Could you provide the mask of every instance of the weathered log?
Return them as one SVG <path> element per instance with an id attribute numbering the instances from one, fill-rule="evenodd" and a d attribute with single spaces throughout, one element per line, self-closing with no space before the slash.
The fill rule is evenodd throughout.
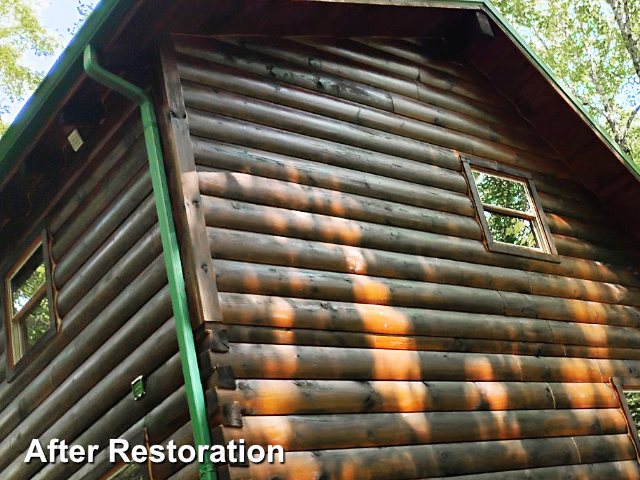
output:
<path id="1" fill-rule="evenodd" d="M 551 231 L 555 234 L 595 243 L 613 249 L 617 248 L 630 249 L 633 245 L 629 238 L 621 238 L 611 234 L 610 230 L 599 225 L 594 225 L 592 222 L 584 221 L 569 217 L 546 212 L 546 219 Z"/>
<path id="2" fill-rule="evenodd" d="M 355 43 L 381 51 L 397 59 L 405 59 L 416 64 L 427 66 L 457 77 L 463 78 L 469 81 L 478 83 L 482 85 L 490 85 L 489 80 L 478 70 L 471 66 L 462 64 L 444 59 L 440 56 L 436 58 L 422 45 L 409 39 L 374 37 L 360 37 L 349 39 L 351 43 Z M 334 46 L 339 47 L 344 40 L 339 38 L 324 38 L 322 43 L 318 42 L 318 47 L 323 46 L 330 48 Z M 305 43 L 308 39 L 304 38 L 295 40 Z"/>
<path id="3" fill-rule="evenodd" d="M 166 446 L 169 441 L 173 441 L 178 448 L 184 445 L 194 446 L 193 431 L 190 423 L 186 423 L 185 425 L 160 444 Z M 179 461 L 173 463 L 168 461 L 164 461 L 166 462 L 151 464 L 153 478 L 167 478 L 186 465 L 183 462 Z"/>
<path id="4" fill-rule="evenodd" d="M 555 343 L 516 342 L 511 340 L 465 339 L 457 336 L 447 337 L 425 337 L 382 335 L 362 333 L 321 331 L 317 330 L 290 329 L 250 326 L 226 325 L 224 329 L 225 337 L 229 342 L 240 343 L 273 344 L 335 347 L 386 349 L 395 350 L 448 351 L 456 352 L 491 353 L 561 357 L 640 360 L 640 350 L 633 348 L 589 347 L 571 346 Z"/>
<path id="5" fill-rule="evenodd" d="M 405 204 L 442 210 L 472 216 L 474 211 L 468 195 L 436 188 L 444 183 L 439 181 L 439 176 L 427 167 L 420 172 L 420 165 L 403 165 L 402 160 L 395 157 L 388 163 L 379 162 L 356 152 L 348 152 L 342 159 L 338 153 L 327 159 L 326 163 L 306 162 L 290 157 L 259 150 L 251 150 L 196 138 L 194 142 L 198 161 L 216 168 L 224 168 L 226 164 L 236 165 L 241 168 L 257 164 L 260 176 L 265 171 L 276 171 L 273 175 L 299 183 L 304 183 L 304 177 L 309 176 L 308 184 L 320 186 L 325 182 L 330 190 L 336 190 L 335 186 L 366 197 L 392 201 Z M 237 130 L 239 124 L 231 119 L 219 117 L 205 117 L 198 114 L 198 118 L 193 119 L 197 128 L 199 118 L 220 121 L 221 131 L 206 130 L 214 137 L 222 138 L 222 131 L 227 140 L 242 143 L 242 139 L 234 139 L 236 132 L 244 134 L 241 130 Z M 253 139 L 252 143 L 261 136 L 269 135 L 274 131 L 260 130 Z M 318 158 L 310 148 L 308 157 Z M 276 136 L 286 136 L 287 132 L 279 132 Z M 430 182 L 421 178 L 426 175 L 430 177 Z M 337 164 L 337 169 L 326 164 Z M 256 127 L 247 126 L 250 130 Z M 434 183 L 436 187 L 429 187 Z"/>
<path id="6" fill-rule="evenodd" d="M 188 464 L 171 476 L 168 480 L 198 480 L 199 476 L 199 468 L 197 463 L 193 462 Z M 630 480 L 636 480 L 635 478 Z"/>
<path id="7" fill-rule="evenodd" d="M 66 356 L 59 356 L 10 404 L 0 414 L 0 437 L 4 437 L 22 422 L 44 429 L 56 420 L 56 414 L 72 407 L 78 400 L 130 354 L 170 318 L 171 314 L 170 296 L 168 287 L 164 287 L 119 329 L 114 330 L 126 320 L 111 317 L 109 326 L 105 326 L 98 332 L 95 327 L 85 329 L 71 345 Z M 73 361 L 78 367 L 74 370 L 68 367 Z M 66 378 L 60 375 L 60 371 L 67 373 Z M 100 346 L 95 351 L 89 350 L 96 346 Z M 79 365 L 81 358 L 83 363 Z"/>
<path id="8" fill-rule="evenodd" d="M 494 315 L 473 314 L 465 312 L 442 311 L 339 302 L 331 302 L 303 299 L 226 293 L 220 295 L 225 324 L 250 325 L 286 328 L 314 329 L 334 332 L 338 338 L 344 332 L 359 332 L 389 335 L 406 335 L 534 342 L 563 345 L 568 349 L 573 345 L 586 345 L 608 349 L 614 348 L 622 350 L 635 349 L 640 341 L 640 333 L 637 329 L 611 326 Z"/>
<path id="9" fill-rule="evenodd" d="M 367 97 L 358 92 L 340 90 L 337 96 L 328 97 L 324 89 L 318 85 L 323 80 L 317 80 L 315 91 L 304 90 L 247 72 L 191 58 L 180 61 L 180 75 L 184 80 L 230 91 L 283 105 L 374 128 L 411 137 L 419 140 L 429 138 L 434 132 L 444 128 L 474 135 L 485 139 L 544 154 L 552 153 L 549 148 L 543 149 L 531 141 L 513 140 L 515 130 L 480 122 L 472 117 L 449 111 L 403 97 L 391 94 L 391 105 L 386 105 L 383 111 L 368 106 Z M 349 103 L 342 100 L 347 95 Z"/>
<path id="10" fill-rule="evenodd" d="M 300 380 L 247 380 L 239 379 L 235 390 L 216 390 L 219 405 L 239 403 L 244 415 L 339 414 L 442 411 L 476 411 L 606 408 L 618 408 L 618 399 L 611 385 L 603 383 L 492 382 L 388 381 Z"/>
<path id="11" fill-rule="evenodd" d="M 171 317 L 161 328 L 157 330 L 129 356 L 106 375 L 78 401 L 62 415 L 50 426 L 46 424 L 22 424 L 0 443 L 0 468 L 4 468 L 1 474 L 4 478 L 28 478 L 39 470 L 43 465 L 39 462 L 24 463 L 23 453 L 33 438 L 39 438 L 42 444 L 48 444 L 52 438 L 71 439 L 94 423 L 111 408 L 125 395 L 130 393 L 130 382 L 139 375 L 148 376 L 178 351 L 174 321 Z M 11 459 L 15 459 L 11 464 L 7 466 Z"/>
<path id="12" fill-rule="evenodd" d="M 323 91 L 334 95 L 339 91 L 356 92 L 364 90 L 368 98 L 379 100 L 371 105 L 381 109 L 391 103 L 390 92 L 491 122 L 505 123 L 505 110 L 492 108 L 485 103 L 479 102 L 454 94 L 448 93 L 414 81 L 382 74 L 376 71 L 369 71 L 360 76 L 353 68 L 347 73 L 341 70 L 329 71 L 323 68 L 318 69 L 319 63 L 311 59 L 295 62 L 279 54 L 278 50 L 258 53 L 215 39 L 189 38 L 181 37 L 176 46 L 178 52 L 187 55 L 212 61 L 219 64 L 233 67 L 312 90 L 318 88 L 317 84 L 319 80 Z M 522 120 L 515 115 L 509 117 L 509 123 L 516 125 L 523 125 Z M 357 102 L 362 102 L 362 98 L 356 98 Z"/>
<path id="13" fill-rule="evenodd" d="M 155 209 L 155 203 L 153 197 L 149 196 L 101 246 L 83 265 L 79 267 L 69 279 L 63 284 L 58 284 L 57 308 L 59 313 L 66 314 L 72 307 L 74 302 L 81 298 L 102 278 L 115 262 L 125 254 L 151 227 L 157 220 Z M 57 268 L 54 274 L 54 282 L 61 269 Z"/>
<path id="14" fill-rule="evenodd" d="M 160 230 L 157 224 L 144 230 L 142 238 L 128 238 L 127 233 L 133 233 L 134 226 L 118 235 L 118 239 L 127 239 L 127 243 L 134 241 L 133 245 L 118 257 L 98 258 L 87 263 L 86 268 L 82 269 L 61 288 L 58 295 L 58 311 L 61 318 L 69 315 L 76 309 L 80 299 L 90 298 L 94 300 L 103 294 L 102 288 L 96 288 L 101 282 L 113 276 L 109 274 L 114 266 L 126 259 L 135 267 L 141 270 L 148 264 L 161 252 Z M 90 270 L 97 264 L 100 269 L 107 267 L 106 272 L 94 271 Z M 95 282 L 94 280 L 98 272 L 102 273 Z M 156 217 L 152 215 L 150 220 L 155 221 Z"/>
<path id="15" fill-rule="evenodd" d="M 263 295 L 270 295 L 393 306 L 437 309 L 567 321 L 571 322 L 604 324 L 635 327 L 640 326 L 640 311 L 634 307 L 552 297 L 508 292 L 486 289 L 429 283 L 297 268 L 273 266 L 224 260 L 217 260 L 218 286 L 221 292 L 243 293 Z"/>
<path id="16" fill-rule="evenodd" d="M 589 241 L 562 235 L 554 235 L 553 239 L 559 254 L 562 255 L 591 260 L 612 264 L 624 265 L 625 263 L 631 266 L 638 265 L 638 255 L 634 252 L 630 250 L 613 248 L 596 244 Z M 598 224 L 597 220 L 593 220 Z"/>
<path id="17" fill-rule="evenodd" d="M 177 239 L 180 249 L 186 289 L 189 298 L 188 305 L 191 325 L 195 327 L 207 321 L 219 321 L 221 317 L 215 280 L 215 269 L 209 252 L 205 221 L 198 183 L 198 176 L 191 142 L 191 138 L 171 35 L 165 34 L 160 41 L 156 59 L 159 64 L 155 100 L 165 160 L 168 170 L 167 178 L 172 196 Z"/>
<path id="18" fill-rule="evenodd" d="M 629 377 L 634 375 L 640 361 L 631 361 L 527 356 L 521 355 L 392 350 L 279 345 L 232 344 L 228 353 L 210 353 L 212 364 L 217 365 L 230 365 L 237 379 L 258 378 L 304 380 L 325 380 L 334 379 L 349 380 L 464 381 L 515 381 L 596 383 L 606 381 L 611 377 Z"/>
<path id="19" fill-rule="evenodd" d="M 263 206 L 213 197 L 203 196 L 203 205 L 208 226 L 256 232 L 361 247 L 440 258 L 497 266 L 612 283 L 637 287 L 639 283 L 632 269 L 624 266 L 605 265 L 601 263 L 569 257 L 560 257 L 561 264 L 488 252 L 480 241 L 395 227 L 388 227 L 369 223 L 274 207 Z"/>
<path id="20" fill-rule="evenodd" d="M 111 204 L 114 198 L 118 199 L 122 198 L 122 192 L 127 192 L 139 184 L 146 182 L 137 174 L 142 173 L 143 177 L 146 169 L 144 160 L 146 159 L 144 143 L 140 138 L 123 161 L 121 168 L 117 171 L 108 175 L 96 186 L 89 199 L 78 208 L 60 227 L 54 235 L 54 239 L 51 249 L 52 256 L 57 262 L 74 243 L 86 233 L 90 225 L 94 222 L 101 212 Z M 144 198 L 148 191 L 139 198 Z"/>
<path id="21" fill-rule="evenodd" d="M 108 447 L 110 439 L 121 438 L 121 434 L 127 431 L 129 427 L 144 417 L 145 423 L 138 433 L 143 433 L 143 428 L 149 428 L 144 415 L 150 415 L 165 399 L 184 400 L 180 402 L 174 401 L 176 405 L 187 407 L 183 390 L 180 397 L 172 398 L 172 394 L 183 384 L 181 362 L 179 352 L 164 363 L 156 370 L 144 379 L 146 392 L 143 401 L 135 401 L 132 395 L 127 395 L 119 401 L 79 436 L 74 432 L 73 438 L 66 439 L 70 445 L 81 445 L 86 449 L 88 445 L 98 445 L 101 450 Z M 68 480 L 72 474 L 82 467 L 81 463 L 70 462 L 66 463 L 57 462 L 48 465 L 33 476 L 31 480 Z M 176 410 L 171 412 L 165 419 L 168 423 L 174 422 L 176 417 L 181 418 L 184 425 L 186 411 L 183 407 L 182 411 Z"/>
<path id="22" fill-rule="evenodd" d="M 139 148 L 134 146 L 143 143 L 142 137 L 142 125 L 137 110 L 132 104 L 118 120 L 109 124 L 107 132 L 87 155 L 85 163 L 88 167 L 79 169 L 71 175 L 70 181 L 59 201 L 58 207 L 52 213 L 48 220 L 50 230 L 55 234 L 61 227 L 80 206 L 87 203 L 95 187 L 110 174 L 115 165 L 124 158 L 132 149 Z M 71 185 L 80 179 L 79 185 Z M 71 186 L 75 187 L 70 190 Z"/>
<path id="23" fill-rule="evenodd" d="M 221 478 L 242 480 L 271 478 L 303 480 L 316 479 L 321 476 L 327 480 L 345 480 L 353 477 L 353 472 L 358 472 L 359 477 L 374 480 L 393 478 L 399 480 L 439 476 L 448 476 L 523 468 L 530 468 L 583 463 L 597 463 L 606 455 L 608 462 L 635 459 L 635 451 L 628 435 L 617 435 L 550 438 L 392 447 L 382 449 L 376 448 L 326 450 L 311 452 L 287 452 L 285 464 L 275 463 L 250 464 L 249 468 L 228 467 L 221 471 Z M 593 450 L 600 447 L 600 451 Z"/>
<path id="24" fill-rule="evenodd" d="M 355 63 L 358 67 L 365 65 L 379 71 L 385 71 L 398 76 L 410 79 L 419 79 L 421 82 L 439 89 L 456 93 L 491 105 L 495 105 L 505 110 L 511 110 L 503 98 L 489 82 L 474 80 L 452 74 L 433 67 L 429 64 L 412 62 L 373 48 L 368 48 L 350 39 L 345 39 L 339 43 L 335 42 L 330 43 L 322 39 L 318 40 L 313 38 L 309 40 L 302 38 L 298 43 L 330 53 L 332 59 L 343 58 Z M 290 51 L 297 51 L 292 44 Z M 276 41 L 279 46 L 285 43 Z M 290 39 L 294 41 L 298 39 Z"/>
<path id="25" fill-rule="evenodd" d="M 191 85 L 183 85 L 185 100 L 190 118 L 195 109 L 284 130 L 349 146 L 401 157 L 417 161 L 427 160 L 435 165 L 452 169 L 459 169 L 459 159 L 452 151 L 437 145 L 393 134 L 383 133 L 376 129 L 358 126 L 317 115 L 261 101 L 219 90 L 215 91 Z M 444 138 L 433 139 L 438 142 L 449 143 Z M 449 134 L 446 138 L 453 136 Z"/>
<path id="26" fill-rule="evenodd" d="M 212 256 L 218 259 L 245 261 L 275 265 L 322 269 L 330 271 L 458 285 L 593 301 L 598 302 L 640 306 L 640 291 L 632 287 L 615 286 L 603 283 L 571 278 L 442 259 L 331 244 L 277 236 L 251 233 L 210 227 L 208 231 Z"/>
<path id="27" fill-rule="evenodd" d="M 169 395 L 143 418 L 127 428 L 126 432 L 120 434 L 118 438 L 126 439 L 131 445 L 143 430 L 150 445 L 156 445 L 183 426 L 189 419 L 187 400 L 184 387 L 182 386 Z M 108 450 L 102 449 L 97 453 L 95 464 L 85 464 L 67 480 L 97 480 L 103 477 L 114 465 L 108 461 Z M 214 401 L 210 391 L 206 401 Z"/>
<path id="28" fill-rule="evenodd" d="M 96 218 L 92 222 L 62 257 L 56 257 L 56 268 L 54 278 L 56 285 L 60 288 L 73 276 L 94 252 L 99 249 L 110 235 L 121 228 L 124 221 L 140 206 L 151 191 L 150 175 L 148 171 L 143 171 L 126 192 L 121 192 L 119 196 Z M 132 221 L 138 221 L 136 227 L 140 230 L 146 225 L 145 231 L 151 224 L 155 216 L 153 210 L 147 205 L 147 215 L 142 219 L 137 215 L 132 215 Z M 54 239 L 53 248 L 58 244 Z"/>
<path id="29" fill-rule="evenodd" d="M 225 444 L 242 439 L 249 445 L 260 445 L 266 449 L 269 445 L 280 445 L 288 452 L 355 448 L 483 441 L 592 435 L 625 434 L 627 430 L 626 420 L 618 408 L 607 409 L 559 410 L 527 410 L 463 412 L 413 413 L 389 413 L 371 414 L 244 417 L 242 428 L 216 427 L 213 443 Z"/>
<path id="30" fill-rule="evenodd" d="M 148 246 L 140 255 L 144 257 L 150 253 L 151 260 L 144 261 L 140 266 L 136 261 L 139 257 L 136 247 L 130 251 L 137 254 L 132 257 L 126 254 L 101 281 L 97 283 L 90 292 L 94 294 L 83 297 L 63 320 L 57 333 L 48 344 L 44 355 L 39 355 L 28 365 L 24 371 L 9 384 L 0 385 L 0 408 L 4 409 L 27 385 L 34 383 L 34 377 L 50 365 L 53 358 L 78 337 L 87 326 L 92 327 L 80 349 L 69 349 L 74 355 L 56 357 L 63 363 L 67 358 L 75 359 L 54 370 L 58 384 L 74 371 L 77 366 L 94 350 L 99 347 L 104 338 L 98 333 L 101 328 L 106 328 L 105 332 L 112 332 L 108 325 L 113 324 L 115 328 L 134 315 L 167 281 L 163 259 Z M 44 382 L 57 383 L 52 379 L 39 377 Z"/>
<path id="31" fill-rule="evenodd" d="M 230 170 L 309 185 L 361 195 L 382 200 L 399 201 L 407 197 L 402 192 L 394 193 L 398 186 L 412 186 L 415 194 L 415 184 L 429 186 L 464 194 L 468 191 L 466 181 L 460 173 L 418 162 L 395 158 L 392 164 L 377 162 L 372 158 L 366 162 L 354 157 L 342 159 L 336 158 L 334 164 L 310 161 L 279 154 L 196 137 L 192 137 L 192 141 L 196 160 L 201 166 Z M 411 183 L 395 182 L 394 178 L 405 181 Z"/>
<path id="32" fill-rule="evenodd" d="M 378 87 L 431 103 L 443 104 L 437 100 L 438 95 L 449 97 L 449 101 L 454 98 L 474 102 L 469 97 L 458 96 L 454 93 L 431 88 L 423 82 L 406 80 L 374 69 L 367 69 L 360 65 L 354 65 L 315 49 L 303 47 L 285 39 L 272 39 L 266 42 L 251 38 L 241 39 L 243 46 L 260 53 L 269 55 L 302 65 L 310 65 L 316 70 L 339 75 L 343 78 Z M 454 135 L 442 135 L 434 143 L 465 152 L 490 158 L 517 166 L 522 165 L 542 172 L 555 173 L 563 177 L 568 177 L 566 171 L 557 167 L 557 163 L 544 157 L 530 152 L 499 144 L 461 133 Z M 487 115 L 491 111 L 486 102 L 481 102 L 482 109 Z M 501 115 L 505 117 L 505 112 L 501 109 Z"/>
<path id="33" fill-rule="evenodd" d="M 204 195 L 216 196 L 254 203 L 324 214 L 333 216 L 413 229 L 454 234 L 478 240 L 482 240 L 482 235 L 475 219 L 464 216 L 468 203 L 455 196 L 437 195 L 435 200 L 412 189 L 404 191 L 405 201 L 410 205 L 369 198 L 365 196 L 349 194 L 295 183 L 269 179 L 241 173 L 221 171 L 199 172 L 200 188 Z M 418 207 L 438 207 L 447 203 L 449 211 L 458 210 L 461 215 L 447 214 L 425 208 L 419 208 L 410 204 L 422 204 Z M 461 207 L 456 209 L 456 203 Z"/>

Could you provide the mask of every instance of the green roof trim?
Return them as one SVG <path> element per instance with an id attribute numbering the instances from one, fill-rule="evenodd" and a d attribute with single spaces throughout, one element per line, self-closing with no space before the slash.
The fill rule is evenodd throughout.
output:
<path id="1" fill-rule="evenodd" d="M 84 74 L 82 60 L 85 45 L 91 44 L 101 46 L 124 17 L 134 2 L 130 0 L 102 0 L 97 6 L 79 31 L 74 37 L 5 133 L 0 141 L 0 179 L 4 178 L 13 168 L 15 160 L 26 147 L 32 144 L 33 138 L 48 121 L 50 116 L 71 87 Z"/>
<path id="2" fill-rule="evenodd" d="M 0 179 L 4 178 L 14 167 L 16 160 L 24 149 L 33 143 L 33 138 L 48 121 L 50 116 L 74 83 L 83 75 L 82 58 L 84 49 L 89 43 L 100 48 L 117 28 L 136 0 L 101 0 L 83 26 L 67 47 L 54 66 L 34 93 L 0 141 Z M 489 0 L 391 0 L 378 3 L 388 5 L 421 5 L 437 7 L 468 8 L 481 10 L 488 14 L 514 41 L 548 79 L 560 94 L 573 106 L 576 111 L 640 181 L 640 169 L 590 114 L 571 92 L 564 88 L 561 82 Z M 354 3 L 369 3 L 360 1 L 354 0 Z"/>

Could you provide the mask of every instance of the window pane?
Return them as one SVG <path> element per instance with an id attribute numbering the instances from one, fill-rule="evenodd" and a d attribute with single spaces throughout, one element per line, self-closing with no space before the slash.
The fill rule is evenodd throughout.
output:
<path id="1" fill-rule="evenodd" d="M 640 392 L 634 391 L 628 391 L 624 392 L 629 409 L 634 422 L 640 432 Z"/>
<path id="2" fill-rule="evenodd" d="M 499 214 L 493 212 L 485 211 L 485 215 L 493 240 L 496 241 L 526 247 L 535 248 L 539 248 L 531 222 L 527 219 L 520 218 Z"/>
<path id="3" fill-rule="evenodd" d="M 106 480 L 144 480 L 144 477 L 142 475 L 142 468 L 139 464 L 133 463 L 129 463 L 119 470 L 114 474 L 108 477 Z"/>
<path id="4" fill-rule="evenodd" d="M 27 342 L 28 348 L 32 346 L 51 328 L 50 313 L 48 302 L 48 298 L 44 297 L 40 302 L 31 312 L 25 320 L 25 325 L 27 337 Z"/>
<path id="5" fill-rule="evenodd" d="M 14 316 L 22 310 L 22 309 L 45 282 L 46 276 L 44 262 L 42 256 L 42 251 L 39 247 L 29 259 L 16 274 L 12 277 L 11 282 L 12 308 Z"/>
<path id="6" fill-rule="evenodd" d="M 525 212 L 531 212 L 532 210 L 527 193 L 527 188 L 524 183 L 503 177 L 499 177 L 482 171 L 473 170 L 474 181 L 475 180 L 479 195 L 483 203 L 499 206 Z"/>

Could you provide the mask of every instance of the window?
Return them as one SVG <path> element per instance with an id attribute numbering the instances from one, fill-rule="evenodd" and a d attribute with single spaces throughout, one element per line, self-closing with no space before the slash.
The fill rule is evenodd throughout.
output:
<path id="1" fill-rule="evenodd" d="M 46 233 L 45 232 L 24 250 L 20 258 L 6 275 L 4 279 L 4 307 L 8 340 L 9 363 L 12 367 L 29 357 L 55 332 L 56 322 L 52 310 L 52 291 L 50 279 Z"/>
<path id="2" fill-rule="evenodd" d="M 640 442 L 638 438 L 638 425 L 640 422 L 640 379 L 636 377 L 616 377 L 609 380 L 617 396 L 628 427 L 628 432 L 638 450 L 640 447 Z"/>
<path id="3" fill-rule="evenodd" d="M 463 165 L 486 241 L 488 250 L 549 260 L 557 260 L 557 254 L 537 198 L 537 194 L 530 176 L 526 173 L 496 164 L 463 157 Z"/>

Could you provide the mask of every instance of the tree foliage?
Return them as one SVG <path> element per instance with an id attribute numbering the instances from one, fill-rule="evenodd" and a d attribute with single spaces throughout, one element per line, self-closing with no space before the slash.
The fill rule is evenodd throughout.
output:
<path id="1" fill-rule="evenodd" d="M 51 55 L 59 44 L 56 39 L 40 22 L 39 15 L 43 5 L 42 0 L 0 0 L 0 115 L 7 113 L 9 104 L 22 99 L 26 93 L 34 89 L 42 79 L 42 73 L 34 71 L 24 63 L 24 54 L 29 50 L 39 55 Z M 0 136 L 5 132 L 7 126 L 0 118 Z"/>
<path id="2" fill-rule="evenodd" d="M 640 123 L 637 118 L 640 105 L 640 3 L 633 0 L 493 0 L 496 7 L 516 26 L 520 33 L 560 79 L 576 96 L 593 116 L 604 126 L 619 145 L 640 163 Z"/>

